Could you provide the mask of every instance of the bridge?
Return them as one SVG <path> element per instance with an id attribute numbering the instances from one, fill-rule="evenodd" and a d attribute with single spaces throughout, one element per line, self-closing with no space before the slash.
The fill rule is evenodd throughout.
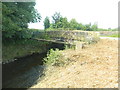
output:
<path id="1" fill-rule="evenodd" d="M 40 41 L 52 42 L 56 44 L 57 43 L 58 43 L 57 45 L 61 44 L 68 45 L 68 47 L 71 46 L 75 49 L 78 50 L 78 49 L 82 49 L 82 47 L 86 44 L 97 42 L 99 39 L 99 33 L 94 32 L 90 31 L 63 31 L 65 30 L 57 31 L 56 29 L 56 31 L 36 32 L 32 33 L 32 35 L 31 39 L 35 39 L 36 42 L 36 40 Z M 15 50 L 15 51 L 12 56 L 9 53 L 4 53 L 3 59 L 5 61 L 3 62 L 4 64 L 7 63 L 12 62 L 18 59 L 14 59 L 17 57 L 21 57 L 33 54 L 36 51 L 36 53 L 38 52 L 42 53 L 41 49 L 39 48 L 37 48 L 41 50 L 37 50 L 35 48 L 35 50 L 33 53 L 34 47 L 39 47 L 42 42 L 40 42 L 37 46 L 35 43 L 35 45 L 33 44 L 29 46 L 28 44 L 21 45 L 21 44 L 18 46 L 17 47 L 23 48 L 25 49 L 25 53 L 22 48 L 20 52 L 18 52 L 20 49 L 17 50 L 16 45 L 14 49 L 14 45 L 12 45 L 11 49 L 6 49 L 10 47 L 4 46 L 4 49 L 5 47 L 4 51 L 5 52 L 5 51 L 10 52 L 14 50 Z M 41 47 L 44 51 L 46 50 L 47 52 L 46 48 L 48 47 Z M 33 49 L 29 49 L 29 50 L 26 48 L 30 48 L 33 47 Z M 22 54 L 23 52 L 24 54 L 24 55 Z M 51 45 L 50 43 L 49 45 Z M 16 51 L 15 49 L 16 47 Z"/>
<path id="2" fill-rule="evenodd" d="M 34 34 L 33 40 L 34 39 L 41 41 L 44 41 L 58 43 L 67 44 L 76 46 L 77 49 L 82 47 L 84 44 L 88 44 L 93 43 L 99 41 L 100 37 L 99 39 L 99 32 L 89 31 L 81 31 L 77 30 L 73 31 L 68 30 L 70 31 L 66 30 L 68 31 L 62 30 L 58 30 L 60 31 L 55 30 L 57 31 L 48 31 L 44 32 L 40 33 L 42 32 Z M 40 36 L 43 36 L 44 34 L 44 38 Z"/>

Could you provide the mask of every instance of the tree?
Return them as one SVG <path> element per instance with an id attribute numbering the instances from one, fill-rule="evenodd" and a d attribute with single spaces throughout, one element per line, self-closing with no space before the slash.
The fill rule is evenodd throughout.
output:
<path id="1" fill-rule="evenodd" d="M 94 23 L 95 24 L 91 26 L 91 30 L 93 31 L 97 31 L 98 27 L 98 25 Z"/>
<path id="2" fill-rule="evenodd" d="M 19 31 L 27 29 L 28 25 L 28 23 L 33 22 L 33 23 L 36 22 L 40 22 L 41 17 L 40 15 L 34 7 L 35 6 L 35 2 L 3 2 L 2 5 L 2 27 L 3 37 L 8 38 L 9 38 L 17 37 L 15 36 L 19 34 L 16 34 L 20 32 Z"/>
<path id="3" fill-rule="evenodd" d="M 85 26 L 81 23 L 80 22 L 77 26 L 77 30 L 85 30 Z"/>
<path id="4" fill-rule="evenodd" d="M 58 27 L 56 28 L 60 28 L 64 29 L 69 27 L 69 23 L 66 17 L 61 17 L 59 21 L 60 22 L 57 22 L 56 26 Z"/>
<path id="5" fill-rule="evenodd" d="M 49 17 L 46 17 L 44 21 L 44 29 L 46 29 L 50 27 L 50 22 Z"/>
<path id="6" fill-rule="evenodd" d="M 78 25 L 78 21 L 77 23 L 76 19 L 71 19 L 70 22 L 70 27 L 72 30 L 77 29 Z"/>
<path id="7" fill-rule="evenodd" d="M 91 31 L 91 23 L 85 25 L 86 27 L 86 31 Z"/>
<path id="8" fill-rule="evenodd" d="M 54 27 L 52 28 L 59 28 L 60 20 L 61 17 L 63 17 L 59 14 L 61 13 L 55 12 L 56 13 L 52 16 L 53 20 Z"/>
<path id="9" fill-rule="evenodd" d="M 69 28 L 69 23 L 66 17 L 63 18 L 62 16 L 60 19 L 60 21 L 62 24 L 62 28 L 65 28 L 63 29 L 68 28 Z"/>

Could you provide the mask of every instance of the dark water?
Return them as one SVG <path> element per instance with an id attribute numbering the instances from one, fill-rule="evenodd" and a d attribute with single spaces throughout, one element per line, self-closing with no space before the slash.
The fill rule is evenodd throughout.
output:
<path id="1" fill-rule="evenodd" d="M 4 64 L 2 67 L 3 73 L 2 72 L 3 76 L 3 88 L 6 87 L 29 87 L 37 82 L 35 81 L 40 77 L 38 76 L 43 74 L 42 73 L 44 69 L 43 67 L 42 69 L 43 59 L 46 55 L 46 53 L 38 54 L 39 53 L 35 54 L 21 58 L 20 58 L 14 62 L 12 62 L 8 64 Z M 32 82 L 28 82 L 29 79 Z M 40 73 L 39 70 L 36 69 L 40 69 Z M 26 76 L 24 75 L 25 73 L 26 75 Z"/>
<path id="2" fill-rule="evenodd" d="M 3 64 L 2 67 L 2 80 L 3 78 L 2 82 L 3 88 L 28 88 L 35 84 L 42 79 L 41 76 L 44 75 L 45 66 L 43 64 L 43 58 L 46 57 L 48 51 L 52 48 L 54 49 L 57 48 L 61 50 L 65 49 L 64 48 L 64 44 L 60 44 L 52 43 L 50 46 L 46 47 L 47 49 L 48 50 L 43 53 L 37 53 L 30 55 L 20 58 L 16 58 L 19 59 L 15 61 L 7 64 Z"/>

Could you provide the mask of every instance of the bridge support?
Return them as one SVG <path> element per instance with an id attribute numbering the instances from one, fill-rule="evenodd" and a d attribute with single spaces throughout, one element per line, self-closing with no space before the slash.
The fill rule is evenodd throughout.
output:
<path id="1" fill-rule="evenodd" d="M 84 48 L 85 42 L 76 41 L 74 42 L 75 48 L 75 50 L 80 50 Z"/>
<path id="2" fill-rule="evenodd" d="M 75 50 L 79 50 L 83 48 L 83 44 L 81 43 L 77 44 L 76 43 Z"/>

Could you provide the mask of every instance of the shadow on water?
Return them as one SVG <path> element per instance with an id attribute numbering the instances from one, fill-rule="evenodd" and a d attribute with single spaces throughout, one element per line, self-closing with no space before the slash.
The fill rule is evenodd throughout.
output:
<path id="1" fill-rule="evenodd" d="M 15 88 L 13 87 L 17 88 L 24 87 L 29 87 L 37 82 L 35 81 L 38 80 L 41 75 L 42 75 L 44 68 L 42 64 L 43 64 L 42 60 L 44 56 L 45 58 L 46 54 L 47 53 L 38 54 L 38 53 L 36 54 L 32 54 L 31 56 L 27 56 L 22 58 L 20 58 L 17 60 L 8 64 L 4 64 L 2 67 L 3 71 L 3 88 L 12 88 L 10 87 Z"/>
<path id="2" fill-rule="evenodd" d="M 44 75 L 45 66 L 43 64 L 43 58 L 46 57 L 47 53 L 47 51 L 44 53 L 37 53 L 20 58 L 16 58 L 19 59 L 15 61 L 7 64 L 3 64 L 2 67 L 2 77 L 3 75 L 2 80 L 3 78 L 2 82 L 3 88 L 28 88 L 35 84 L 42 79 L 41 76 Z M 59 44 L 53 43 L 51 44 L 49 45 L 51 46 L 46 47 L 48 51 L 52 48 L 54 49 L 57 48 L 61 50 L 65 49 L 64 48 L 64 44 Z"/>

